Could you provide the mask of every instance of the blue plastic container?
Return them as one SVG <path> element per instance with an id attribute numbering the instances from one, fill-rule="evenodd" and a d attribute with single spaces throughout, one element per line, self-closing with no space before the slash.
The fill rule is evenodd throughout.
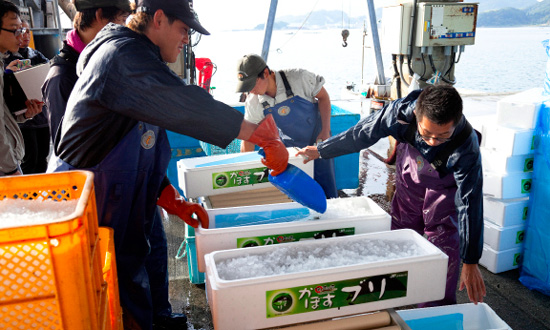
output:
<path id="1" fill-rule="evenodd" d="M 195 241 L 195 237 L 186 237 L 186 251 L 190 282 L 193 284 L 201 284 L 205 283 L 205 273 L 198 271 L 197 258 L 196 248 Z"/>
<path id="2" fill-rule="evenodd" d="M 210 156 L 215 155 L 229 154 L 241 152 L 240 151 L 241 140 L 235 139 L 224 149 L 214 145 L 206 143 L 207 142 L 200 141 L 200 145 L 204 151 L 206 155 Z M 234 106 L 233 108 L 244 114 L 245 109 L 244 106 Z"/>
<path id="3" fill-rule="evenodd" d="M 177 259 L 181 259 L 185 256 L 187 260 L 190 282 L 193 284 L 201 284 L 205 283 L 205 273 L 198 271 L 197 256 L 195 238 L 195 233 L 194 228 L 186 224 L 185 227 L 185 240 L 182 245 L 185 244 L 185 254 L 179 254 L 182 251 L 178 251 Z M 180 246 L 180 250 L 183 248 Z"/>
<path id="4" fill-rule="evenodd" d="M 167 130 L 167 134 L 171 149 L 171 159 L 168 166 L 167 173 L 168 178 L 181 195 L 184 195 L 182 190 L 179 188 L 177 170 L 177 161 L 184 158 L 197 157 L 206 155 L 203 150 L 200 144 L 200 141 L 194 138 Z"/>
<path id="5" fill-rule="evenodd" d="M 336 182 L 336 187 L 338 190 L 345 189 L 356 189 L 359 185 L 359 153 L 350 154 L 341 156 L 334 158 L 335 162 Z M 353 113 L 332 104 L 331 113 L 331 132 L 333 136 L 345 131 L 356 124 L 360 119 L 360 114 Z"/>

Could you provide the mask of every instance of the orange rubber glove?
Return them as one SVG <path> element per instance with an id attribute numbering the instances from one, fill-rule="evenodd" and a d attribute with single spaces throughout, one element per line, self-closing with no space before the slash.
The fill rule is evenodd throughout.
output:
<path id="1" fill-rule="evenodd" d="M 176 215 L 182 219 L 187 224 L 197 229 L 200 220 L 201 227 L 207 229 L 209 226 L 209 218 L 207 213 L 203 207 L 198 204 L 185 201 L 183 197 L 178 192 L 174 186 L 170 184 L 164 188 L 160 196 L 157 201 L 157 205 L 162 207 L 170 214 Z M 193 213 L 197 216 L 198 220 L 192 217 Z"/>
<path id="2" fill-rule="evenodd" d="M 281 173 L 286 169 L 288 162 L 288 152 L 280 139 L 278 129 L 272 115 L 270 114 L 265 117 L 259 125 L 248 140 L 248 141 L 257 145 L 264 149 L 265 157 L 261 160 L 264 165 L 272 170 L 271 175 L 275 176 Z"/>

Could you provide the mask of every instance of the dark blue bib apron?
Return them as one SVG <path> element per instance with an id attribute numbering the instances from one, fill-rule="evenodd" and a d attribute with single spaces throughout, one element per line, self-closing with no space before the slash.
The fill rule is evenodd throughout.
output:
<path id="1" fill-rule="evenodd" d="M 156 302 L 169 301 L 165 295 L 168 282 L 166 265 L 167 261 L 166 240 L 159 211 L 156 203 L 161 183 L 165 176 L 171 153 L 165 130 L 156 126 L 139 122 L 97 166 L 83 169 L 94 172 L 94 179 L 99 225 L 114 228 L 115 247 L 121 304 L 144 329 L 150 329 L 152 324 L 153 306 L 156 310 L 170 308 L 170 305 L 157 307 Z M 56 162 L 55 171 L 77 170 L 73 166 L 57 158 L 51 161 Z M 157 296 L 152 296 L 151 291 Z"/>
<path id="2" fill-rule="evenodd" d="M 288 99 L 270 108 L 266 101 L 263 103 L 264 109 L 264 115 L 272 114 L 279 129 L 281 138 L 286 147 L 297 147 L 302 148 L 306 146 L 315 144 L 317 138 L 322 128 L 321 116 L 318 107 L 318 103 L 313 103 L 299 96 L 295 96 L 292 91 L 284 72 L 280 71 L 285 87 Z M 319 159 L 314 161 L 314 178 L 322 187 L 327 198 L 337 198 L 337 193 L 335 180 L 334 159 Z"/>

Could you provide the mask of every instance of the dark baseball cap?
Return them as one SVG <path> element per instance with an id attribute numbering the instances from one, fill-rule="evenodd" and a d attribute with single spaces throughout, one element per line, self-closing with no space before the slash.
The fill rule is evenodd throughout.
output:
<path id="1" fill-rule="evenodd" d="M 237 76 L 238 80 L 236 93 L 237 92 L 239 93 L 251 91 L 254 87 L 259 74 L 267 67 L 266 63 L 262 57 L 256 54 L 249 54 L 243 56 L 239 61 L 237 68 Z"/>
<path id="2" fill-rule="evenodd" d="M 192 29 L 204 35 L 209 35 L 210 33 L 200 24 L 196 18 L 193 10 L 190 6 L 188 0 L 136 0 L 137 7 L 137 11 L 146 12 L 153 15 L 157 10 L 162 9 L 166 14 L 174 17 L 182 21 Z"/>
<path id="3" fill-rule="evenodd" d="M 99 8 L 111 7 L 115 7 L 126 12 L 131 12 L 130 0 L 75 0 L 74 3 L 77 11 L 81 11 L 86 9 Z"/>

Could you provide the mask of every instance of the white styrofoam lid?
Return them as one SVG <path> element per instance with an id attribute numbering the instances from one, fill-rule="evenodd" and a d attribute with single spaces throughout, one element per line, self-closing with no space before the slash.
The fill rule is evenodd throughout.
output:
<path id="1" fill-rule="evenodd" d="M 219 155 L 198 157 L 182 159 L 178 161 L 178 165 L 182 168 L 190 170 L 198 168 L 209 168 L 224 167 L 228 165 L 239 164 L 243 165 L 260 163 L 260 161 L 263 157 L 255 151 L 252 152 L 238 153 Z M 295 156 L 296 152 L 295 148 L 287 148 L 289 155 L 289 160 L 299 158 Z"/>

